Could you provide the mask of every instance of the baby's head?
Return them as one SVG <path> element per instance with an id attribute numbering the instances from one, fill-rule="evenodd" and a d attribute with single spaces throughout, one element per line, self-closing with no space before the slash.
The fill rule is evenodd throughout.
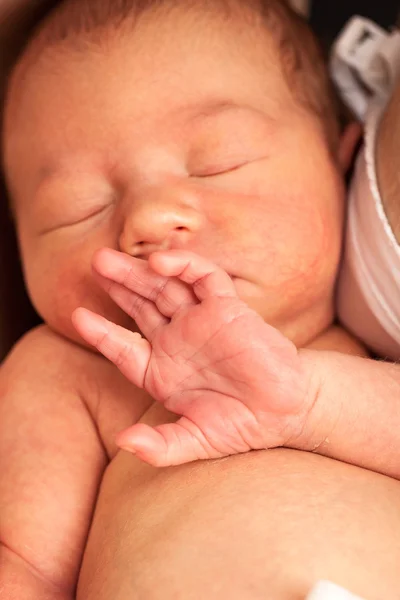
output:
<path id="1" fill-rule="evenodd" d="M 213 260 L 234 277 L 240 296 L 299 345 L 309 341 L 330 324 L 333 316 L 333 289 L 340 252 L 344 190 L 338 160 L 338 127 L 326 70 L 308 27 L 280 0 L 124 0 L 67 0 L 43 23 L 21 57 L 10 81 L 5 110 L 4 139 L 4 166 L 15 217 L 28 290 L 38 312 L 53 329 L 77 341 L 70 319 L 75 307 L 83 305 L 125 325 L 128 321 L 96 285 L 90 269 L 94 251 L 106 245 L 143 259 L 158 248 L 185 248 Z"/>

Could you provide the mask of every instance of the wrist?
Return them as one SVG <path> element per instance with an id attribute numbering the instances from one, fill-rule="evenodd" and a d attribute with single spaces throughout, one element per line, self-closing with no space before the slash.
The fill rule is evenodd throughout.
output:
<path id="1" fill-rule="evenodd" d="M 325 367 L 327 359 L 327 353 L 321 351 L 309 349 L 301 349 L 298 354 L 305 384 L 304 401 L 304 409 L 300 431 L 298 435 L 290 440 L 287 445 L 295 449 L 312 452 L 316 452 L 320 450 L 327 444 L 329 444 L 329 436 L 333 429 L 335 420 L 334 411 L 334 407 L 329 402 L 326 392 L 326 371 Z"/>

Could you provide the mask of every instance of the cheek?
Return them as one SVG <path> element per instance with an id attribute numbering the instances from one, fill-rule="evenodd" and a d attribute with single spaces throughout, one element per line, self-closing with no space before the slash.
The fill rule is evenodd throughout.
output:
<path id="1" fill-rule="evenodd" d="M 281 323 L 318 304 L 331 302 L 340 254 L 343 213 L 343 189 L 337 177 L 326 178 L 323 186 L 311 185 L 303 180 L 285 185 L 264 187 L 258 195 L 246 198 L 246 210 L 243 210 L 243 197 L 241 205 L 235 203 L 237 208 L 236 219 L 232 211 L 230 222 L 230 237 L 235 240 L 235 251 L 236 261 L 240 268 L 256 286 L 253 299 L 245 298 L 249 303 L 256 302 L 254 307 L 267 321 Z"/>
<path id="2" fill-rule="evenodd" d="M 42 253 L 42 261 L 37 254 L 36 260 L 32 262 L 32 269 L 27 262 L 27 281 L 32 300 L 37 310 L 45 322 L 54 330 L 68 338 L 81 343 L 81 339 L 77 335 L 71 321 L 71 315 L 76 308 L 83 306 L 123 326 L 131 326 L 131 322 L 110 299 L 94 280 L 91 269 L 91 260 L 97 246 L 93 248 L 76 248 L 68 252 L 52 252 L 46 251 Z"/>
<path id="3" fill-rule="evenodd" d="M 341 219 L 339 210 L 321 210 L 321 206 L 308 199 L 303 202 L 301 197 L 292 196 L 278 203 L 271 204 L 265 208 L 265 226 L 258 228 L 259 247 L 252 245 L 252 262 L 255 267 L 251 274 L 253 280 L 258 282 L 259 293 L 253 298 L 245 299 L 267 321 L 289 335 L 293 324 L 298 318 L 300 323 L 304 315 L 310 314 L 313 322 L 319 317 L 319 310 L 323 310 L 327 317 L 331 314 L 334 289 L 341 248 Z"/>
<path id="4" fill-rule="evenodd" d="M 82 257 L 78 261 L 75 253 L 70 253 L 68 257 L 63 253 L 55 251 L 51 252 L 46 248 L 36 248 L 36 253 L 29 253 L 24 261 L 27 285 L 31 299 L 36 309 L 46 323 L 54 329 L 70 337 L 71 333 L 71 315 L 74 309 L 85 301 L 86 297 L 92 292 L 94 286 L 90 279 L 90 260 Z"/>
<path id="5" fill-rule="evenodd" d="M 90 260 L 77 260 L 76 256 L 66 258 L 65 256 L 59 263 L 55 271 L 55 280 L 52 289 L 52 293 L 54 301 L 54 312 L 57 317 L 63 319 L 66 315 L 69 319 L 72 312 L 77 306 L 86 305 L 88 298 L 92 296 L 97 290 L 90 273 Z"/>
<path id="6" fill-rule="evenodd" d="M 277 195 L 263 195 L 252 200 L 253 208 L 245 221 L 240 224 L 244 228 L 246 244 L 246 258 L 250 258 L 252 264 L 257 265 L 262 260 L 270 286 L 278 287 L 285 281 L 300 279 L 304 283 L 304 278 L 317 277 L 319 272 L 326 262 L 336 261 L 340 248 L 340 243 L 342 220 L 340 205 L 336 193 L 334 202 L 324 197 L 316 197 L 311 194 L 281 194 Z"/>
<path id="7" fill-rule="evenodd" d="M 303 280 L 310 277 L 316 277 L 327 260 L 335 259 L 339 248 L 341 224 L 340 216 L 323 204 L 320 199 L 312 196 L 292 195 L 271 206 L 267 212 L 267 219 L 271 225 L 264 232 L 275 258 L 276 276 L 277 283 L 283 277 Z"/>
<path id="8" fill-rule="evenodd" d="M 217 227 L 221 232 L 225 226 L 231 247 L 240 261 L 241 256 L 253 267 L 255 277 L 261 266 L 270 287 L 280 287 L 285 280 L 300 279 L 316 277 L 321 269 L 331 268 L 336 268 L 337 257 L 339 253 L 343 213 L 343 190 L 340 178 L 335 168 L 327 158 L 301 160 L 301 167 L 296 167 L 298 159 L 290 161 L 283 150 L 276 159 L 250 166 L 248 170 L 240 171 L 233 178 L 232 189 L 236 187 L 236 193 L 227 194 L 225 201 L 216 197 L 212 205 L 215 212 Z"/>

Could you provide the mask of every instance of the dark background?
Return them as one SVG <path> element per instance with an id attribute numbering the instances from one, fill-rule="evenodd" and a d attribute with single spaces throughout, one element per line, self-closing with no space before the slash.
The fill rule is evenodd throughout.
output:
<path id="1" fill-rule="evenodd" d="M 400 11 L 400 2 L 397 0 L 370 0 L 369 2 L 365 0 L 313 0 L 312 4 L 311 23 L 314 29 L 326 44 L 332 42 L 335 37 L 344 25 L 352 16 L 357 14 L 371 19 L 386 28 L 390 28 L 395 24 Z"/>

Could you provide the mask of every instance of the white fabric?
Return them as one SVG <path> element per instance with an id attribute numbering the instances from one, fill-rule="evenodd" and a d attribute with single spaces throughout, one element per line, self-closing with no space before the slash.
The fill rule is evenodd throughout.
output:
<path id="1" fill-rule="evenodd" d="M 349 205 L 344 257 L 338 285 L 338 313 L 341 322 L 373 350 L 382 356 L 396 360 L 400 360 L 400 249 L 385 214 L 376 176 L 376 138 L 381 119 L 393 89 L 400 75 L 400 32 L 387 33 L 365 19 L 355 18 L 344 31 L 335 46 L 332 68 L 337 69 L 334 76 L 344 98 L 360 117 L 366 120 L 364 145 L 358 158 L 349 193 Z"/>
<path id="2" fill-rule="evenodd" d="M 354 595 L 340 587 L 328 582 L 320 581 L 308 596 L 306 600 L 363 600 L 358 596 Z"/>
<path id="3" fill-rule="evenodd" d="M 363 317 L 363 323 L 346 323 L 375 350 L 382 352 L 388 357 L 395 359 L 400 358 L 400 248 L 394 236 L 384 211 L 378 187 L 375 169 L 375 144 L 377 129 L 385 106 L 384 102 L 375 101 L 369 113 L 366 125 L 365 144 L 358 158 L 350 190 L 344 261 L 352 274 L 354 282 L 372 313 L 388 336 L 395 342 L 396 353 L 393 357 L 393 345 L 384 351 L 379 340 L 371 340 L 371 336 L 363 334 L 363 329 L 368 330 L 369 324 Z M 347 296 L 341 287 L 339 297 L 339 314 L 346 321 L 346 307 L 348 303 L 354 303 L 354 293 Z M 353 311 L 353 319 L 357 312 Z"/>
<path id="4" fill-rule="evenodd" d="M 400 73 L 400 31 L 389 33 L 371 21 L 363 17 L 355 16 L 347 24 L 333 46 L 331 61 L 331 73 L 345 101 L 361 121 L 365 120 L 370 100 L 373 96 L 386 97 L 394 85 Z"/>

